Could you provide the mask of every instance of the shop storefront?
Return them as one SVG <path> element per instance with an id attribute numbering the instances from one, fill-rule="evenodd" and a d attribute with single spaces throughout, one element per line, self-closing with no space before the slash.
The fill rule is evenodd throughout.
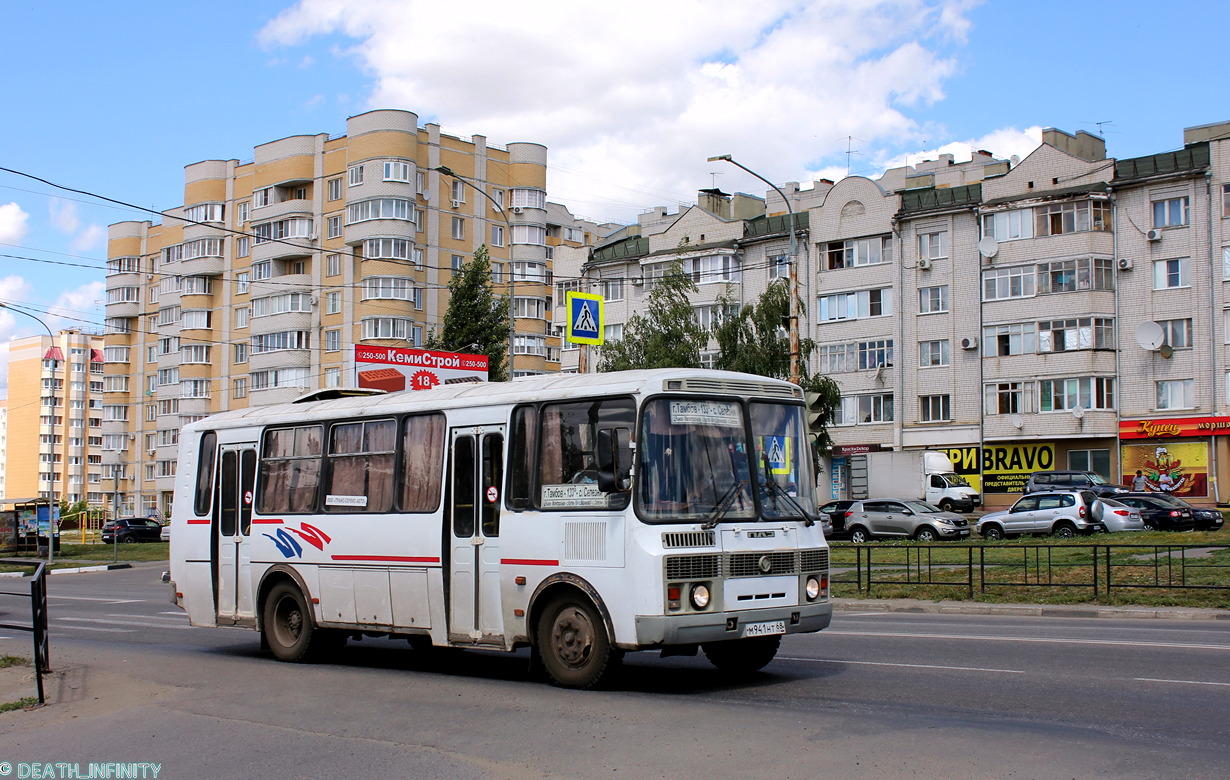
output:
<path id="1" fill-rule="evenodd" d="M 1226 503 L 1225 489 L 1219 490 L 1219 485 L 1227 485 L 1227 475 L 1221 472 L 1230 461 L 1230 417 L 1171 417 L 1120 421 L 1120 461 L 1123 482 L 1129 483 L 1139 469 L 1151 490 L 1167 490 L 1192 502 L 1204 504 Z"/>

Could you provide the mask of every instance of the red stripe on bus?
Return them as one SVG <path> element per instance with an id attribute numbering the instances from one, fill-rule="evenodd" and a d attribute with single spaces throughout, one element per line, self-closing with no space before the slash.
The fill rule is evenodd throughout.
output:
<path id="1" fill-rule="evenodd" d="M 545 566 L 559 566 L 559 560 L 531 559 L 501 559 L 501 564 L 508 565 L 522 565 Z"/>
<path id="2" fill-rule="evenodd" d="M 194 525 L 195 524 L 201 524 L 208 525 L 212 521 L 208 518 L 203 519 L 190 519 L 186 521 L 186 524 Z"/>
<path id="3" fill-rule="evenodd" d="M 331 558 L 338 561 L 386 561 L 405 562 L 428 563 L 439 563 L 440 559 L 436 557 L 394 556 L 360 555 L 332 555 Z"/>
<path id="4" fill-rule="evenodd" d="M 252 518 L 252 524 L 282 524 L 283 520 L 279 518 Z"/>

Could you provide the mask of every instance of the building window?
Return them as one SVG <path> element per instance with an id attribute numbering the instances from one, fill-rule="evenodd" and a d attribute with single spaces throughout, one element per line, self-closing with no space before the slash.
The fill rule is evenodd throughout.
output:
<path id="1" fill-rule="evenodd" d="M 1184 197 L 1152 201 L 1153 228 L 1160 228 L 1178 226 L 1188 225 L 1188 215 L 1189 197 Z"/>
<path id="2" fill-rule="evenodd" d="M 250 316 L 250 308 L 246 307 L 235 308 L 236 328 L 244 328 L 248 327 Z"/>
<path id="3" fill-rule="evenodd" d="M 1040 381 L 1039 412 L 1071 410 L 1077 408 L 1111 410 L 1115 408 L 1115 379 L 1106 377 L 1084 377 L 1047 380 Z"/>
<path id="4" fill-rule="evenodd" d="M 739 313 L 739 308 L 737 304 L 730 305 L 716 304 L 709 304 L 693 307 L 694 317 L 699 328 L 707 333 L 717 330 L 727 318 L 736 317 Z"/>
<path id="5" fill-rule="evenodd" d="M 542 319 L 546 319 L 547 303 L 546 299 L 533 297 L 516 297 L 514 300 L 514 316 L 518 318 Z"/>
<path id="6" fill-rule="evenodd" d="M 335 352 L 341 350 L 341 330 L 329 330 L 325 332 L 325 352 Z"/>
<path id="7" fill-rule="evenodd" d="M 504 226 L 496 225 L 491 225 L 491 241 L 493 246 L 504 246 L 505 237 L 504 234 L 505 233 Z"/>
<path id="8" fill-rule="evenodd" d="M 363 184 L 363 168 L 361 164 L 348 168 L 348 182 L 349 186 L 355 186 Z"/>
<path id="9" fill-rule="evenodd" d="M 385 161 L 383 167 L 384 172 L 383 177 L 385 181 L 409 182 L 413 167 L 410 163 L 402 161 Z"/>
<path id="10" fill-rule="evenodd" d="M 984 409 L 986 415 L 1015 414 L 1025 414 L 1033 411 L 1033 382 L 1005 382 L 1003 383 L 990 383 L 984 386 Z"/>
<path id="11" fill-rule="evenodd" d="M 287 387 L 304 388 L 309 387 L 310 375 L 310 368 L 286 368 L 254 372 L 250 374 L 250 388 L 253 390 L 280 387 Z"/>
<path id="12" fill-rule="evenodd" d="M 825 247 L 824 253 L 827 269 L 836 269 L 892 262 L 890 237 L 884 236 L 849 240 L 828 243 Z"/>
<path id="13" fill-rule="evenodd" d="M 499 211 L 503 211 L 505 200 L 505 190 L 493 187 L 490 193 L 493 201 L 496 206 L 495 210 Z"/>
<path id="14" fill-rule="evenodd" d="M 542 226 L 532 225 L 513 225 L 511 239 L 513 244 L 544 246 L 546 245 L 546 228 Z"/>
<path id="15" fill-rule="evenodd" d="M 342 180 L 340 176 L 327 180 L 327 200 L 332 201 L 341 200 L 343 191 Z"/>
<path id="16" fill-rule="evenodd" d="M 504 264 L 498 263 L 492 263 L 490 267 L 490 279 L 493 284 L 502 284 L 504 280 Z"/>
<path id="17" fill-rule="evenodd" d="M 236 223 L 240 225 L 246 223 L 249 219 L 251 203 L 247 201 L 236 203 Z"/>
<path id="18" fill-rule="evenodd" d="M 181 329 L 210 329 L 211 325 L 211 316 L 212 312 L 208 310 L 191 310 L 182 312 L 182 318 Z"/>
<path id="19" fill-rule="evenodd" d="M 261 317 L 293 312 L 310 312 L 312 308 L 311 296 L 307 293 L 283 293 L 283 294 L 254 299 L 251 306 L 252 317 Z"/>
<path id="20" fill-rule="evenodd" d="M 181 397 L 186 398 L 208 398 L 210 394 L 209 391 L 210 380 L 206 379 L 187 379 L 180 382 L 181 392 Z"/>
<path id="21" fill-rule="evenodd" d="M 545 284 L 549 283 L 547 276 L 547 269 L 545 263 L 527 262 L 514 262 L 512 265 L 512 273 L 514 281 L 524 281 Z"/>
<path id="22" fill-rule="evenodd" d="M 1160 381 L 1156 382 L 1157 392 L 1157 409 L 1162 410 L 1194 408 L 1194 380 L 1190 379 L 1174 380 Z"/>
<path id="23" fill-rule="evenodd" d="M 1035 230 L 1038 237 L 1090 231 L 1107 231 L 1111 229 L 1111 208 L 1108 202 L 1099 200 L 1052 204 L 1035 208 Z"/>
<path id="24" fill-rule="evenodd" d="M 1172 288 L 1187 287 L 1190 283 L 1188 276 L 1188 258 L 1176 258 L 1172 259 L 1154 261 L 1153 265 L 1154 277 L 1154 290 Z"/>
<path id="25" fill-rule="evenodd" d="M 1018 323 L 984 327 L 983 337 L 986 350 L 993 356 L 1003 356 L 1032 354 L 1036 352 L 1037 327 L 1035 323 Z"/>
<path id="26" fill-rule="evenodd" d="M 1111 468 L 1110 449 L 1091 449 L 1089 450 L 1069 450 L 1067 468 L 1078 471 L 1088 471 L 1096 473 L 1113 482 Z"/>
<path id="27" fill-rule="evenodd" d="M 920 396 L 920 422 L 935 422 L 948 421 L 952 420 L 951 409 L 951 395 Z"/>
<path id="28" fill-rule="evenodd" d="M 251 241 L 250 237 L 245 236 L 237 238 L 236 242 L 236 257 L 246 257 L 250 255 L 250 251 Z"/>
<path id="29" fill-rule="evenodd" d="M 920 367 L 948 366 L 950 362 L 950 343 L 948 339 L 940 340 L 923 341 L 919 343 L 919 363 Z"/>
<path id="30" fill-rule="evenodd" d="M 886 316 L 891 316 L 893 312 L 891 287 L 823 296 L 819 297 L 819 321 L 827 321 Z"/>
<path id="31" fill-rule="evenodd" d="M 983 271 L 983 300 L 987 301 L 1034 296 L 1036 292 L 1036 276 L 1035 265 L 1010 268 L 999 268 Z"/>
<path id="32" fill-rule="evenodd" d="M 366 277 L 363 282 L 363 300 L 377 299 L 414 300 L 416 288 L 414 287 L 413 280 L 407 277 L 381 276 Z"/>
<path id="33" fill-rule="evenodd" d="M 466 202 L 466 185 L 460 180 L 454 179 L 451 184 L 451 198 L 454 204 L 461 204 Z"/>
<path id="34" fill-rule="evenodd" d="M 267 206 L 272 203 L 273 190 L 272 186 L 254 190 L 251 203 L 253 208 L 259 208 Z"/>
<path id="35" fill-rule="evenodd" d="M 327 238 L 336 238 L 342 236 L 342 217 L 338 215 L 336 216 L 331 216 L 327 218 Z"/>
<path id="36" fill-rule="evenodd" d="M 1175 349 L 1193 348 L 1192 318 L 1186 319 L 1164 320 L 1157 321 L 1163 330 L 1166 344 Z"/>
<path id="37" fill-rule="evenodd" d="M 232 382 L 232 394 L 233 398 L 238 399 L 246 398 L 248 393 L 248 378 L 244 377 L 234 378 Z"/>
<path id="38" fill-rule="evenodd" d="M 233 345 L 234 350 L 233 363 L 240 364 L 248 362 L 248 344 L 245 342 L 241 343 L 237 343 Z"/>
<path id="39" fill-rule="evenodd" d="M 365 259 L 387 259 L 410 260 L 412 256 L 413 243 L 407 239 L 387 238 L 375 238 L 364 240 L 363 255 Z"/>
<path id="40" fill-rule="evenodd" d="M 329 254 L 326 259 L 326 276 L 338 276 L 342 274 L 342 255 L 338 254 Z"/>
<path id="41" fill-rule="evenodd" d="M 998 241 L 1006 241 L 1033 238 L 1033 226 L 1032 209 L 1019 209 L 984 215 L 982 219 L 983 236 L 994 238 Z"/>
<path id="42" fill-rule="evenodd" d="M 514 354 L 525 355 L 537 355 L 542 356 L 546 354 L 546 340 L 544 336 L 524 335 L 516 335 L 514 339 Z"/>
<path id="43" fill-rule="evenodd" d="M 325 293 L 325 314 L 337 314 L 341 312 L 342 308 L 342 299 L 340 291 L 330 291 Z"/>
<path id="44" fill-rule="evenodd" d="M 277 240 L 297 238 L 309 239 L 313 237 L 313 222 L 311 218 L 296 217 L 252 225 L 252 231 L 255 239 L 253 244 L 258 245 Z"/>
<path id="45" fill-rule="evenodd" d="M 770 279 L 783 279 L 789 277 L 789 256 L 785 254 L 768 255 L 769 273 Z"/>
<path id="46" fill-rule="evenodd" d="M 948 231 L 938 231 L 936 232 L 918 234 L 918 243 L 919 259 L 939 259 L 948 257 Z"/>
<path id="47" fill-rule="evenodd" d="M 546 191 L 535 189 L 514 188 L 512 191 L 512 207 L 546 209 Z"/>
<path id="48" fill-rule="evenodd" d="M 948 285 L 928 287 L 920 288 L 919 293 L 920 298 L 919 307 L 920 314 L 948 312 Z"/>
<path id="49" fill-rule="evenodd" d="M 623 286 L 623 279 L 613 279 L 603 280 L 599 282 L 599 290 L 605 301 L 620 301 L 624 299 Z"/>
<path id="50" fill-rule="evenodd" d="M 821 373 L 844 373 L 854 371 L 857 364 L 857 350 L 855 344 L 838 344 L 834 345 L 822 345 L 816 348 Z"/>
<path id="51" fill-rule="evenodd" d="M 451 235 L 453 239 L 459 240 L 463 240 L 465 236 L 465 222 L 464 218 L 458 217 L 452 217 L 451 222 Z"/>
<path id="52" fill-rule="evenodd" d="M 341 378 L 341 369 L 336 367 L 325 368 L 324 379 L 325 379 L 324 386 L 327 388 L 341 387 L 342 383 Z"/>
<path id="53" fill-rule="evenodd" d="M 207 345 L 192 344 L 183 346 L 181 350 L 181 364 L 210 364 L 210 347 Z"/>
<path id="54" fill-rule="evenodd" d="M 451 255 L 451 271 L 454 276 L 461 271 L 467 261 L 463 255 Z"/>
<path id="55" fill-rule="evenodd" d="M 622 322 L 604 326 L 604 342 L 613 342 L 622 340 L 624 324 Z"/>
<path id="56" fill-rule="evenodd" d="M 1041 294 L 1068 292 L 1093 289 L 1113 289 L 1113 273 L 1110 260 L 1106 258 L 1083 258 L 1073 260 L 1055 261 L 1037 264 L 1037 292 Z"/>
<path id="57" fill-rule="evenodd" d="M 273 333 L 253 335 L 250 339 L 250 354 L 254 355 L 277 351 L 290 350 L 304 350 L 310 347 L 309 331 L 283 331 Z"/>
<path id="58" fill-rule="evenodd" d="M 413 211 L 413 218 L 416 228 L 416 232 L 421 232 L 425 230 L 425 226 L 426 218 L 424 209 L 415 208 Z"/>
<path id="59" fill-rule="evenodd" d="M 257 281 L 270 279 L 272 276 L 272 262 L 266 260 L 252 264 L 252 279 Z"/>
<path id="60" fill-rule="evenodd" d="M 396 317 L 367 317 L 362 320 L 362 339 L 392 339 L 411 340 L 412 330 L 415 327 L 411 319 Z"/>
<path id="61" fill-rule="evenodd" d="M 191 206 L 185 209 L 185 218 L 190 221 L 199 223 L 220 222 L 224 221 L 223 213 L 224 209 L 223 204 L 219 203 L 208 203 Z"/>
<path id="62" fill-rule="evenodd" d="M 1114 320 L 1109 318 L 1081 318 L 1038 322 L 1038 332 L 1037 352 L 1042 353 L 1094 349 L 1111 349 L 1115 348 L 1114 337 Z"/>
<path id="63" fill-rule="evenodd" d="M 836 425 L 848 425 L 889 422 L 894 421 L 894 409 L 893 396 L 889 394 L 871 394 L 867 395 L 847 396 L 842 398 L 834 420 Z"/>
<path id="64" fill-rule="evenodd" d="M 863 370 L 892 366 L 894 361 L 893 352 L 894 347 L 892 339 L 862 342 L 857 343 L 858 361 L 858 369 Z"/>
<path id="65" fill-rule="evenodd" d="M 689 258 L 684 261 L 683 272 L 689 275 L 695 284 L 721 283 L 736 283 L 740 281 L 741 264 L 738 257 L 730 255 L 717 255 L 695 258 Z"/>

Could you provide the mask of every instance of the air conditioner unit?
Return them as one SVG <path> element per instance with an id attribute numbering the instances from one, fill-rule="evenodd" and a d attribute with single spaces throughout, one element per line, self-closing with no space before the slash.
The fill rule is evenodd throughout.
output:
<path id="1" fill-rule="evenodd" d="M 977 338 L 973 337 L 962 338 L 960 345 L 963 350 L 971 350 L 976 349 L 978 345 Z"/>
<path id="2" fill-rule="evenodd" d="M 632 277 L 630 281 L 631 281 L 632 285 L 638 287 L 643 286 L 644 282 L 643 277 Z"/>
<path id="3" fill-rule="evenodd" d="M 918 268 L 922 270 L 930 270 L 932 266 L 932 261 L 927 258 L 921 258 L 918 262 Z"/>
<path id="4" fill-rule="evenodd" d="M 513 206 L 511 210 L 513 214 L 522 214 L 524 210 L 523 207 L 519 207 Z"/>
<path id="5" fill-rule="evenodd" d="M 1162 237 L 1162 231 L 1159 229 L 1151 229 L 1146 232 L 1146 239 L 1151 242 L 1160 241 Z"/>
<path id="6" fill-rule="evenodd" d="M 463 205 L 464 201 L 453 199 L 451 203 L 452 208 L 456 209 Z"/>
<path id="7" fill-rule="evenodd" d="M 1117 262 L 1117 266 L 1119 270 L 1124 271 L 1129 271 L 1133 269 L 1133 261 L 1129 258 L 1120 258 Z"/>

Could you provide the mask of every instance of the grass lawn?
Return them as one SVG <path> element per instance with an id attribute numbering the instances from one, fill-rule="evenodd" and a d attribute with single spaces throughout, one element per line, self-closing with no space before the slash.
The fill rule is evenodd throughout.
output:
<path id="1" fill-rule="evenodd" d="M 67 568 L 116 562 L 139 562 L 164 561 L 169 559 L 169 542 L 150 542 L 113 545 L 107 544 L 74 544 L 62 543 L 60 548 L 55 554 L 53 568 Z M 10 561 L 27 561 L 31 564 L 46 560 L 46 554 L 39 556 L 32 553 L 22 553 L 3 556 Z M 0 564 L 0 571 L 30 571 L 30 566 Z"/>

